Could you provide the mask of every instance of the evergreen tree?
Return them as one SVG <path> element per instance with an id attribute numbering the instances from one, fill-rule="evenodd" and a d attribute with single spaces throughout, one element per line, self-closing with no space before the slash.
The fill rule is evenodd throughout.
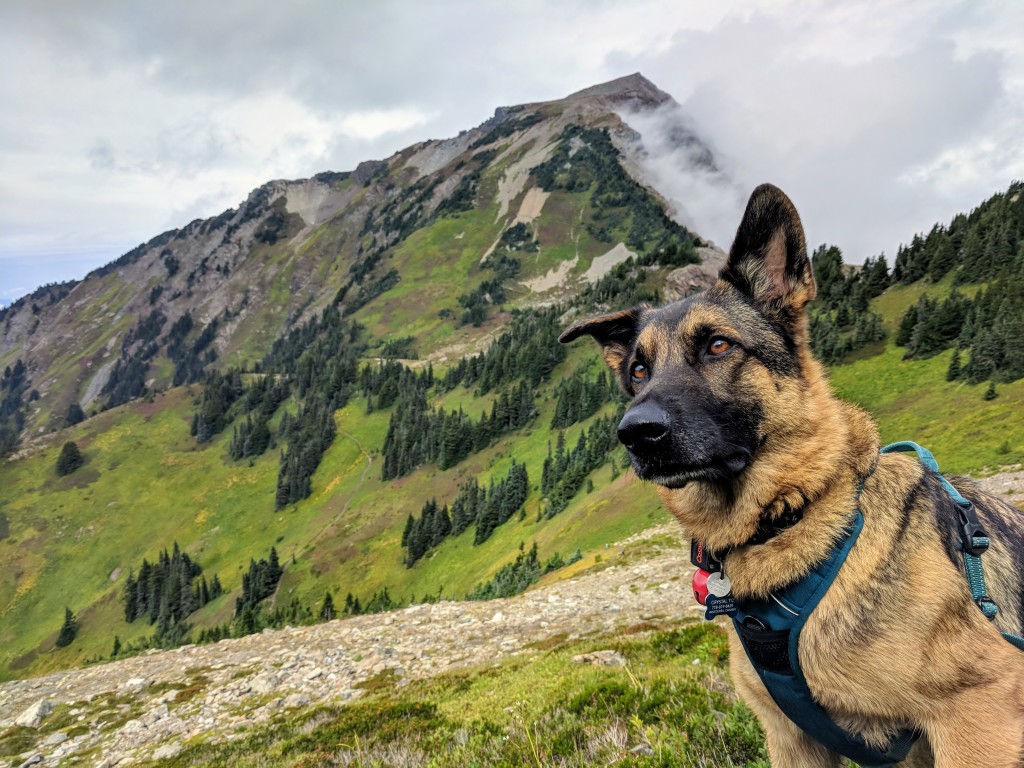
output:
<path id="1" fill-rule="evenodd" d="M 255 610 L 260 602 L 274 593 L 283 573 L 275 548 L 272 546 L 268 559 L 250 560 L 249 568 L 242 578 L 242 595 L 236 599 L 235 618 L 242 617 L 242 622 L 247 625 L 255 620 Z M 252 615 L 244 615 L 247 610 Z"/>
<path id="2" fill-rule="evenodd" d="M 326 591 L 319 613 L 320 620 L 329 621 L 335 617 L 335 609 L 332 597 L 330 593 Z"/>
<path id="3" fill-rule="evenodd" d="M 120 653 L 122 649 L 122 645 L 118 635 L 115 635 L 112 650 L 110 655 L 111 659 L 116 658 Z"/>
<path id="4" fill-rule="evenodd" d="M 909 307 L 902 317 L 895 337 L 894 342 L 897 346 L 904 346 L 908 345 L 911 339 L 913 332 L 918 320 L 918 307 L 916 304 Z"/>
<path id="5" fill-rule="evenodd" d="M 85 414 L 79 403 L 75 402 L 69 405 L 67 413 L 65 417 L 65 426 L 68 427 L 73 426 L 85 420 Z"/>
<path id="6" fill-rule="evenodd" d="M 84 463 L 84 459 L 76 443 L 72 441 L 68 441 L 64 445 L 58 458 L 56 466 L 56 471 L 58 475 L 63 476 L 71 474 L 80 467 Z"/>
<path id="7" fill-rule="evenodd" d="M 55 643 L 57 647 L 65 647 L 71 644 L 76 636 L 78 628 L 77 619 L 69 608 L 66 607 L 64 621 L 59 632 Z"/>
<path id="8" fill-rule="evenodd" d="M 950 382 L 957 380 L 961 374 L 961 365 L 960 350 L 955 348 L 946 373 L 946 380 Z"/>

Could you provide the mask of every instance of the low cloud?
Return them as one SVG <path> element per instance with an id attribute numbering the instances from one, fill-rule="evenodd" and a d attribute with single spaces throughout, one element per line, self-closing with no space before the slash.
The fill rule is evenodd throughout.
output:
<path id="1" fill-rule="evenodd" d="M 371 141 L 393 133 L 400 133 L 428 123 L 435 115 L 420 110 L 408 108 L 397 108 L 386 110 L 370 110 L 353 113 L 345 116 L 339 122 L 340 129 L 346 136 L 363 141 Z"/>
<path id="2" fill-rule="evenodd" d="M 915 233 L 977 204 L 1024 172 L 1024 139 L 1010 127 L 1019 126 L 1020 102 L 1007 87 L 1007 53 L 982 46 L 965 52 L 950 35 L 948 14 L 928 14 L 921 8 L 889 18 L 883 41 L 899 39 L 889 48 L 869 37 L 863 50 L 851 45 L 856 32 L 875 27 L 854 5 L 847 18 L 759 13 L 729 19 L 709 31 L 679 32 L 672 46 L 648 65 L 653 80 L 676 97 L 699 134 L 712 137 L 732 178 L 746 193 L 762 182 L 775 182 L 791 196 L 803 216 L 810 243 L 831 242 L 841 245 L 847 261 L 859 261 L 885 250 L 891 258 L 897 245 Z M 709 212 L 702 226 L 709 231 L 720 231 L 718 208 Z"/>
<path id="3" fill-rule="evenodd" d="M 677 104 L 670 102 L 652 111 L 623 114 L 623 119 L 641 135 L 644 153 L 640 161 L 648 180 L 672 204 L 674 217 L 686 227 L 724 250 L 728 249 L 743 209 L 744 189 L 733 177 L 727 167 L 729 159 L 716 151 L 714 143 L 706 136 L 700 136 L 686 114 Z"/>

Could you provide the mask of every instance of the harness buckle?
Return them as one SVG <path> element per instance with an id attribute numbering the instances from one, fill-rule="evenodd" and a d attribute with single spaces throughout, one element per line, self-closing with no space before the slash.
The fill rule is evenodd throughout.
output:
<path id="1" fill-rule="evenodd" d="M 989 549 L 989 539 L 987 533 L 979 520 L 972 504 L 968 502 L 967 506 L 958 506 L 958 513 L 961 526 L 961 535 L 963 550 L 974 557 L 979 557 Z"/>

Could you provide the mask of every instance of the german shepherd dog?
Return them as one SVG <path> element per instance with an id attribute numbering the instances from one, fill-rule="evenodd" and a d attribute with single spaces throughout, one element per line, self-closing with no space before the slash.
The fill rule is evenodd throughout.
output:
<path id="1" fill-rule="evenodd" d="M 912 455 L 879 454 L 879 432 L 869 414 L 833 395 L 821 365 L 812 357 L 805 307 L 817 292 L 800 219 L 791 201 L 778 188 L 766 184 L 753 191 L 718 283 L 704 293 L 658 308 L 640 306 L 577 322 L 560 336 L 563 343 L 588 334 L 602 346 L 604 358 L 633 400 L 617 431 L 638 476 L 656 484 L 663 502 L 689 535 L 720 553 L 736 599 L 766 599 L 825 559 L 860 507 L 864 528 L 832 585 L 804 625 L 799 647 L 799 663 L 815 702 L 841 727 L 882 748 L 902 728 L 922 734 L 901 766 L 1015 768 L 1024 765 L 1024 655 L 999 634 L 1024 632 L 1024 513 L 981 491 L 969 479 L 953 479 L 954 486 L 974 504 L 992 543 L 983 560 L 990 594 L 1001 610 L 993 623 L 973 602 L 962 559 L 956 506 L 935 474 Z M 779 768 L 827 768 L 844 760 L 798 728 L 774 702 L 749 661 L 730 622 L 730 668 L 735 688 L 764 725 L 771 764 Z M 761 544 L 754 533 L 796 509 L 799 520 Z"/>

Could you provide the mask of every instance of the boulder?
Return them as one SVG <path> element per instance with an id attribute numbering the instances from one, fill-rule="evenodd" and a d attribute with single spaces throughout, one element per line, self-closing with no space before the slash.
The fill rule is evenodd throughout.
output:
<path id="1" fill-rule="evenodd" d="M 15 722 L 16 725 L 35 729 L 39 727 L 43 719 L 53 712 L 54 706 L 51 702 L 44 700 L 40 700 L 23 711 L 18 717 Z"/>

